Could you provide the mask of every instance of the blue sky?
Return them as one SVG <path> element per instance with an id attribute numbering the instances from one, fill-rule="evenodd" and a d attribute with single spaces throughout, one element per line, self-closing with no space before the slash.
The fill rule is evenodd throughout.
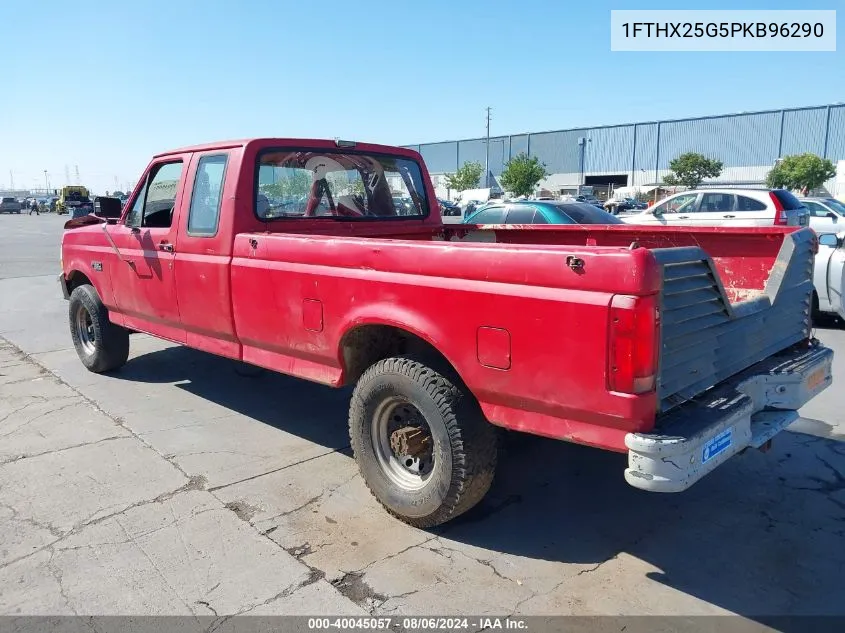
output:
<path id="1" fill-rule="evenodd" d="M 177 146 L 220 139 L 261 136 L 338 137 L 394 144 L 406 144 L 484 135 L 484 107 L 493 106 L 492 135 L 845 101 L 845 55 L 840 34 L 836 53 L 619 53 L 610 51 L 610 9 L 677 9 L 678 2 L 522 1 L 428 0 L 424 2 L 348 0 L 298 1 L 276 0 L 180 0 L 137 2 L 78 0 L 2 0 L 0 10 L 4 97 L 0 103 L 0 186 L 8 186 L 11 169 L 17 186 L 37 186 L 48 169 L 51 185 L 63 184 L 66 164 L 72 177 L 77 164 L 83 182 L 99 192 L 136 181 L 152 153 Z M 709 0 L 686 8 L 727 9 L 840 9 L 839 28 L 845 9 L 840 0 L 789 2 L 774 0 L 755 2 Z"/>

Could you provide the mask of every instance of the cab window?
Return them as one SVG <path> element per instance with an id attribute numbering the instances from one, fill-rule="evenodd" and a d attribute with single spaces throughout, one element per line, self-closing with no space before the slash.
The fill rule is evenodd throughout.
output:
<path id="1" fill-rule="evenodd" d="M 155 165 L 151 170 L 147 178 L 145 185 L 136 198 L 126 218 L 126 225 L 134 227 L 159 228 L 167 228 L 171 227 L 176 195 L 181 176 L 183 165 L 182 160 Z"/>
<path id="2" fill-rule="evenodd" d="M 194 181 L 188 219 L 188 235 L 213 237 L 217 232 L 227 158 L 226 154 L 218 155 L 204 156 L 199 160 Z"/>

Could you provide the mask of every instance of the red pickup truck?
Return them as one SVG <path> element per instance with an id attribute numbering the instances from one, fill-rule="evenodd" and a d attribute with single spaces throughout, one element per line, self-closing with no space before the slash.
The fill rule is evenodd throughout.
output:
<path id="1" fill-rule="evenodd" d="M 390 513 L 415 526 L 434 526 L 465 512 L 484 496 L 495 474 L 498 426 L 629 454 L 626 481 L 643 490 L 680 492 L 738 452 L 763 445 L 798 416 L 796 410 L 830 384 L 832 353 L 811 337 L 810 309 L 815 233 L 798 227 L 742 228 L 602 226 L 442 226 L 432 183 L 420 155 L 407 149 L 342 141 L 258 139 L 185 148 L 155 156 L 122 212 L 111 208 L 68 223 L 62 241 L 62 289 L 69 302 L 70 331 L 81 361 L 92 372 L 109 372 L 127 362 L 130 332 L 144 332 L 191 347 L 332 386 L 355 385 L 349 412 L 350 440 L 365 483 Z"/>

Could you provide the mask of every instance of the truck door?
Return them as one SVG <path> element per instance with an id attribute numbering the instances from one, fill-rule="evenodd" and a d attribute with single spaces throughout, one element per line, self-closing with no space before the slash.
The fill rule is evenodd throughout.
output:
<path id="1" fill-rule="evenodd" d="M 230 269 L 233 245 L 234 201 L 237 182 L 237 173 L 228 152 L 223 149 L 195 155 L 186 180 L 184 212 L 179 223 L 179 246 L 175 255 L 176 284 L 181 322 L 185 332 L 187 345 L 221 355 L 238 358 L 240 354 L 240 346 L 236 339 L 231 300 Z M 231 170 L 232 177 L 226 178 L 227 168 Z"/>
<path id="2" fill-rule="evenodd" d="M 190 155 L 171 155 L 151 165 L 141 186 L 129 203 L 129 211 L 124 216 L 123 223 L 108 229 L 124 261 L 118 261 L 111 271 L 116 302 L 120 312 L 124 314 L 126 327 L 148 332 L 180 343 L 185 343 L 185 334 L 180 322 L 174 271 L 178 219 L 183 198 L 184 176 Z"/>

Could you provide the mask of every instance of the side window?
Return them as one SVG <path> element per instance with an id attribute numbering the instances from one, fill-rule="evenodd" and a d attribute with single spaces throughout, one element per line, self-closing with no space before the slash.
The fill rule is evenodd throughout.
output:
<path id="1" fill-rule="evenodd" d="M 724 212 L 734 210 L 734 196 L 730 194 L 718 193 L 703 193 L 699 209 L 700 212 Z"/>
<path id="2" fill-rule="evenodd" d="M 183 165 L 182 161 L 158 164 L 152 168 L 144 187 L 134 202 L 126 221 L 126 226 L 156 228 L 167 228 L 171 227 L 177 189 L 180 181 Z"/>
<path id="3" fill-rule="evenodd" d="M 191 198 L 188 220 L 188 231 L 189 235 L 211 236 L 215 235 L 218 227 L 223 185 L 227 160 L 227 155 L 213 155 L 200 158 L 197 168 Z"/>
<path id="4" fill-rule="evenodd" d="M 763 203 L 747 196 L 737 195 L 736 198 L 736 205 L 735 210 L 740 211 L 761 211 L 766 210 L 767 206 Z"/>
<path id="5" fill-rule="evenodd" d="M 659 204 L 654 207 L 655 212 L 670 213 L 691 212 L 694 208 L 696 199 L 698 194 L 692 193 L 677 196 L 669 199 Z"/>
<path id="6" fill-rule="evenodd" d="M 813 217 L 827 217 L 828 210 L 821 205 L 815 202 L 809 201 L 804 201 L 804 206 L 807 207 Z"/>
<path id="7" fill-rule="evenodd" d="M 472 217 L 470 223 L 475 224 L 500 224 L 504 223 L 505 209 L 504 207 L 499 206 L 497 207 L 490 207 L 485 209 Z"/>
<path id="8" fill-rule="evenodd" d="M 513 205 L 509 207 L 505 222 L 511 224 L 532 224 L 535 216 L 535 208 L 530 205 Z"/>

